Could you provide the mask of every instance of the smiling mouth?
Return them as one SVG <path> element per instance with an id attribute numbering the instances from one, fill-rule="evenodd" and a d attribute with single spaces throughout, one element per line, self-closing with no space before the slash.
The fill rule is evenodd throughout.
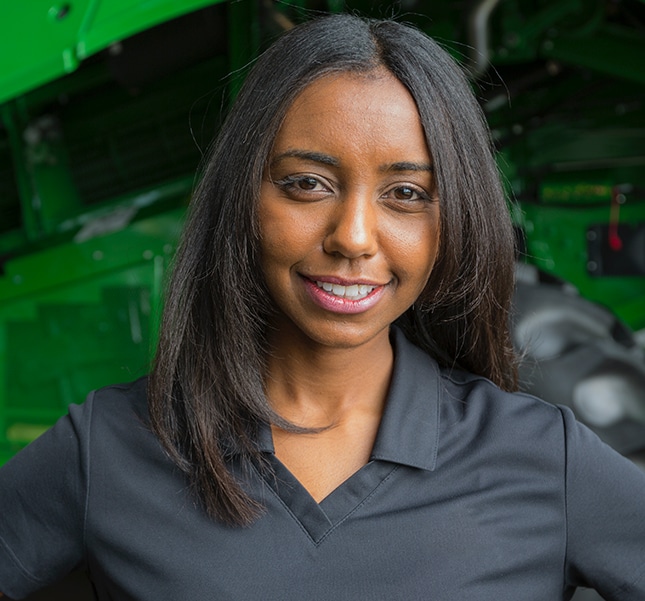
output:
<path id="1" fill-rule="evenodd" d="M 366 285 L 362 284 L 355 284 L 347 286 L 337 284 L 333 284 L 329 282 L 315 281 L 317 286 L 327 292 L 337 297 L 352 300 L 360 300 L 367 297 L 377 286 Z"/>

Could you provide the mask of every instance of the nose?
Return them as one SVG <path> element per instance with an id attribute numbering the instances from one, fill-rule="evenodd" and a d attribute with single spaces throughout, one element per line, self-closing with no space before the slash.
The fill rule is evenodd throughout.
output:
<path id="1" fill-rule="evenodd" d="M 332 213 L 326 236 L 323 242 L 323 247 L 326 253 L 340 255 L 352 259 L 364 256 L 371 256 L 376 253 L 378 237 L 377 232 L 377 207 L 367 193 L 353 193 L 344 195 L 340 198 Z"/>

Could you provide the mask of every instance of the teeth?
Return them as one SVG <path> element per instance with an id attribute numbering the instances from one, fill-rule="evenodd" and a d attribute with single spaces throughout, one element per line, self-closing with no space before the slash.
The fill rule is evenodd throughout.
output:
<path id="1" fill-rule="evenodd" d="M 357 284 L 348 286 L 344 286 L 327 282 L 323 282 L 317 281 L 316 283 L 318 287 L 339 297 L 346 298 L 350 300 L 359 300 L 365 297 L 375 289 L 375 286 L 363 285 L 359 285 Z"/>

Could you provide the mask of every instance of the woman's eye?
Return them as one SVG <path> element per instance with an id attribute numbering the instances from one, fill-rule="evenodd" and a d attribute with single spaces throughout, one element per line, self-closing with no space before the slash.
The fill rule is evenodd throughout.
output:
<path id="1" fill-rule="evenodd" d="M 415 187 L 403 185 L 391 189 L 386 195 L 396 200 L 405 201 L 424 201 L 429 199 L 428 195 L 423 191 Z"/>
<path id="2" fill-rule="evenodd" d="M 294 180 L 294 185 L 304 190 L 310 191 L 315 189 L 320 184 L 315 178 L 309 177 L 305 177 Z"/>
<path id="3" fill-rule="evenodd" d="M 316 177 L 306 176 L 288 176 L 274 183 L 287 192 L 297 193 L 302 192 L 328 192 L 329 188 Z"/>

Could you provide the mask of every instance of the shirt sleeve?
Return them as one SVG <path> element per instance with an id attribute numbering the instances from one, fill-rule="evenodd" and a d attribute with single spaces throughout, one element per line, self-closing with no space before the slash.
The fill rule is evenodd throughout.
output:
<path id="1" fill-rule="evenodd" d="M 63 417 L 50 429 L 20 452 L 0 469 L 0 591 L 12 598 L 19 599 L 43 587 L 59 580 L 75 569 L 84 566 L 84 524 L 89 468 L 88 442 L 92 409 L 92 404 L 89 399 L 84 405 L 70 405 L 69 414 Z"/>
<path id="2" fill-rule="evenodd" d="M 567 522 L 567 557 L 566 576 L 569 584 L 594 588 L 608 601 L 641 601 L 645 599 L 645 473 L 633 463 L 613 450 L 588 429 L 575 420 L 570 410 L 562 408 L 566 434 L 566 500 Z"/>

